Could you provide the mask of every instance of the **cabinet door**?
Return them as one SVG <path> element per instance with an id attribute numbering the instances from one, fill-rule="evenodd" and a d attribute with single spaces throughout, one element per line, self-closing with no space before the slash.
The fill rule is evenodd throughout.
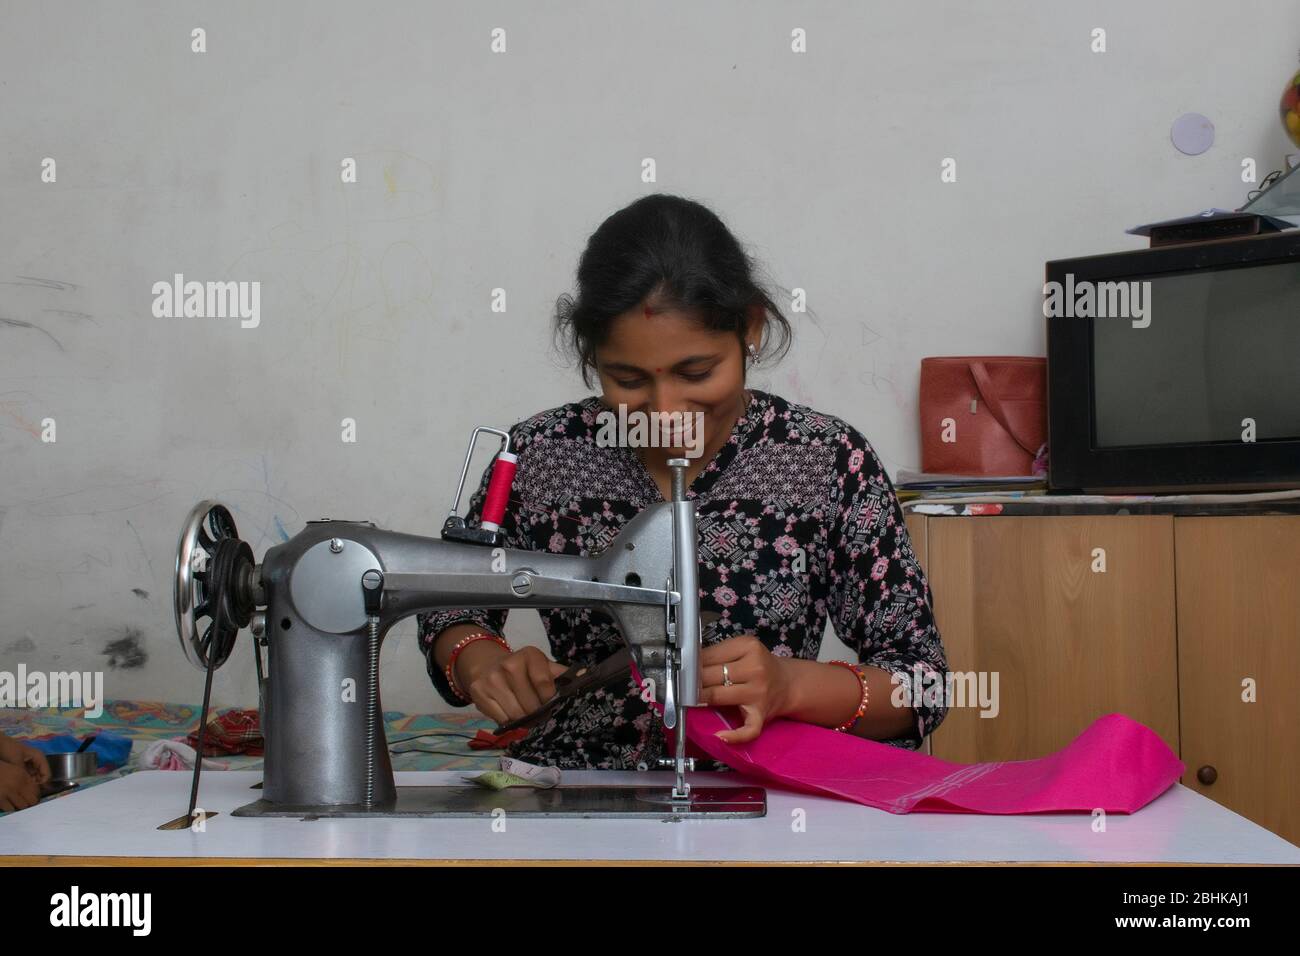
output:
<path id="1" fill-rule="evenodd" d="M 933 755 L 959 762 L 1029 759 L 1060 750 L 1099 717 L 1118 711 L 1148 726 L 1177 752 L 1179 744 L 1173 537 L 1173 518 L 1165 516 L 930 517 L 926 524 L 928 571 L 938 623 L 951 671 L 983 676 L 989 695 L 996 687 L 996 716 L 981 716 L 981 702 L 968 693 L 966 706 L 952 706 L 933 736 Z"/>
<path id="2" fill-rule="evenodd" d="M 1300 516 L 1178 518 L 1175 525 L 1183 759 L 1188 769 L 1181 782 L 1296 844 L 1300 842 Z"/>

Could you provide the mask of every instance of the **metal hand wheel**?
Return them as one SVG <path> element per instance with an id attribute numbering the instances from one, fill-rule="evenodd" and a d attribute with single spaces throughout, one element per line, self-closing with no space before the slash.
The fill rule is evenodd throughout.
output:
<path id="1" fill-rule="evenodd" d="M 182 649 L 192 664 L 204 670 L 221 666 L 230 655 L 240 628 L 248 626 L 255 606 L 250 585 L 254 562 L 250 546 L 238 538 L 234 520 L 227 508 L 213 500 L 204 500 L 192 509 L 183 526 L 178 544 L 174 598 L 176 625 Z"/>

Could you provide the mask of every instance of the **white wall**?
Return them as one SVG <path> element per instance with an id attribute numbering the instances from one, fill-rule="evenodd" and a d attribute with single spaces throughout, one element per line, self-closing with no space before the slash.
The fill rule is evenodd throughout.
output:
<path id="1" fill-rule="evenodd" d="M 0 51 L 0 461 L 0 669 L 105 669 L 108 696 L 197 701 L 203 682 L 178 649 L 170 603 L 176 537 L 184 514 L 204 496 L 228 503 L 257 555 L 314 517 L 370 518 L 385 527 L 434 535 L 446 510 L 467 434 L 476 423 L 502 425 L 587 393 L 550 348 L 549 315 L 589 234 L 603 217 L 650 190 L 682 193 L 711 205 L 760 258 L 780 288 L 805 288 L 813 315 L 797 315 L 797 351 L 754 384 L 844 417 L 866 432 L 891 470 L 918 464 L 915 399 L 919 359 L 931 354 L 1043 354 L 1040 288 L 1044 260 L 1141 246 L 1122 229 L 1140 222 L 1244 202 L 1240 160 L 1256 157 L 1262 175 L 1284 162 L 1276 104 L 1296 59 L 1300 6 L 1286 2 L 710 3 L 294 3 L 6 4 Z M 261 281 L 261 326 L 242 330 L 237 320 L 153 318 L 151 285 L 179 271 L 189 279 Z M 384 702 L 389 709 L 438 710 L 407 621 L 384 649 Z M 246 639 L 215 681 L 218 704 L 255 704 L 251 648 Z M 1169 125 L 1186 110 L 1207 114 L 1218 127 L 1214 148 L 1193 159 L 1171 147 Z M 139 667 L 109 666 L 105 648 L 124 639 L 146 655 Z M 540 637 L 536 615 L 516 614 L 517 636 Z M 341 158 L 358 159 L 360 183 L 339 183 Z M 359 442 L 341 443 L 339 420 L 357 418 Z M 493 27 L 507 30 L 507 54 L 488 52 Z M 192 28 L 206 28 L 208 53 L 189 52 Z M 940 183 L 942 158 L 958 160 L 958 182 Z M 789 52 L 793 28 L 807 30 L 808 53 Z M 508 290 L 507 313 L 489 311 L 494 287 Z M 1090 52 L 1092 28 L 1107 30 L 1107 53 Z M 42 158 L 57 160 L 57 183 L 40 182 Z M 37 439 L 44 418 L 57 420 L 57 443 Z M 657 160 L 658 182 L 639 181 L 645 156 Z"/>

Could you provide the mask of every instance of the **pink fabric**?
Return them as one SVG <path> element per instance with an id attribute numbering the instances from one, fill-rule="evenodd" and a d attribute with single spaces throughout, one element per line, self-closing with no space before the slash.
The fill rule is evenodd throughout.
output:
<path id="1" fill-rule="evenodd" d="M 141 754 L 139 764 L 141 768 L 172 771 L 193 771 L 197 751 L 189 745 L 183 736 L 168 740 L 157 740 L 148 745 Z M 205 757 L 204 764 L 205 769 L 224 770 L 229 769 L 229 763 L 215 760 Z"/>
<path id="2" fill-rule="evenodd" d="M 741 746 L 724 743 L 715 733 L 741 726 L 738 708 L 691 708 L 687 721 L 687 739 L 703 753 L 748 776 L 774 785 L 848 800 L 896 813 L 921 812 L 1009 814 L 1104 811 L 1131 814 L 1155 799 L 1181 777 L 1185 765 L 1156 733 L 1118 712 L 1097 719 L 1063 750 L 1045 757 L 1021 761 L 959 764 L 803 722 L 779 719 L 767 724 L 757 739 Z"/>

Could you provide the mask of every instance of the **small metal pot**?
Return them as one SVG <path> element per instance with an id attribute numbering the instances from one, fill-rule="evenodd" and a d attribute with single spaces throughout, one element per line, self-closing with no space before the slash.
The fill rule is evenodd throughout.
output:
<path id="1" fill-rule="evenodd" d="M 52 753 L 45 755 L 51 771 L 51 783 L 66 782 L 94 775 L 98 766 L 96 753 L 90 751 L 78 752 Z"/>

